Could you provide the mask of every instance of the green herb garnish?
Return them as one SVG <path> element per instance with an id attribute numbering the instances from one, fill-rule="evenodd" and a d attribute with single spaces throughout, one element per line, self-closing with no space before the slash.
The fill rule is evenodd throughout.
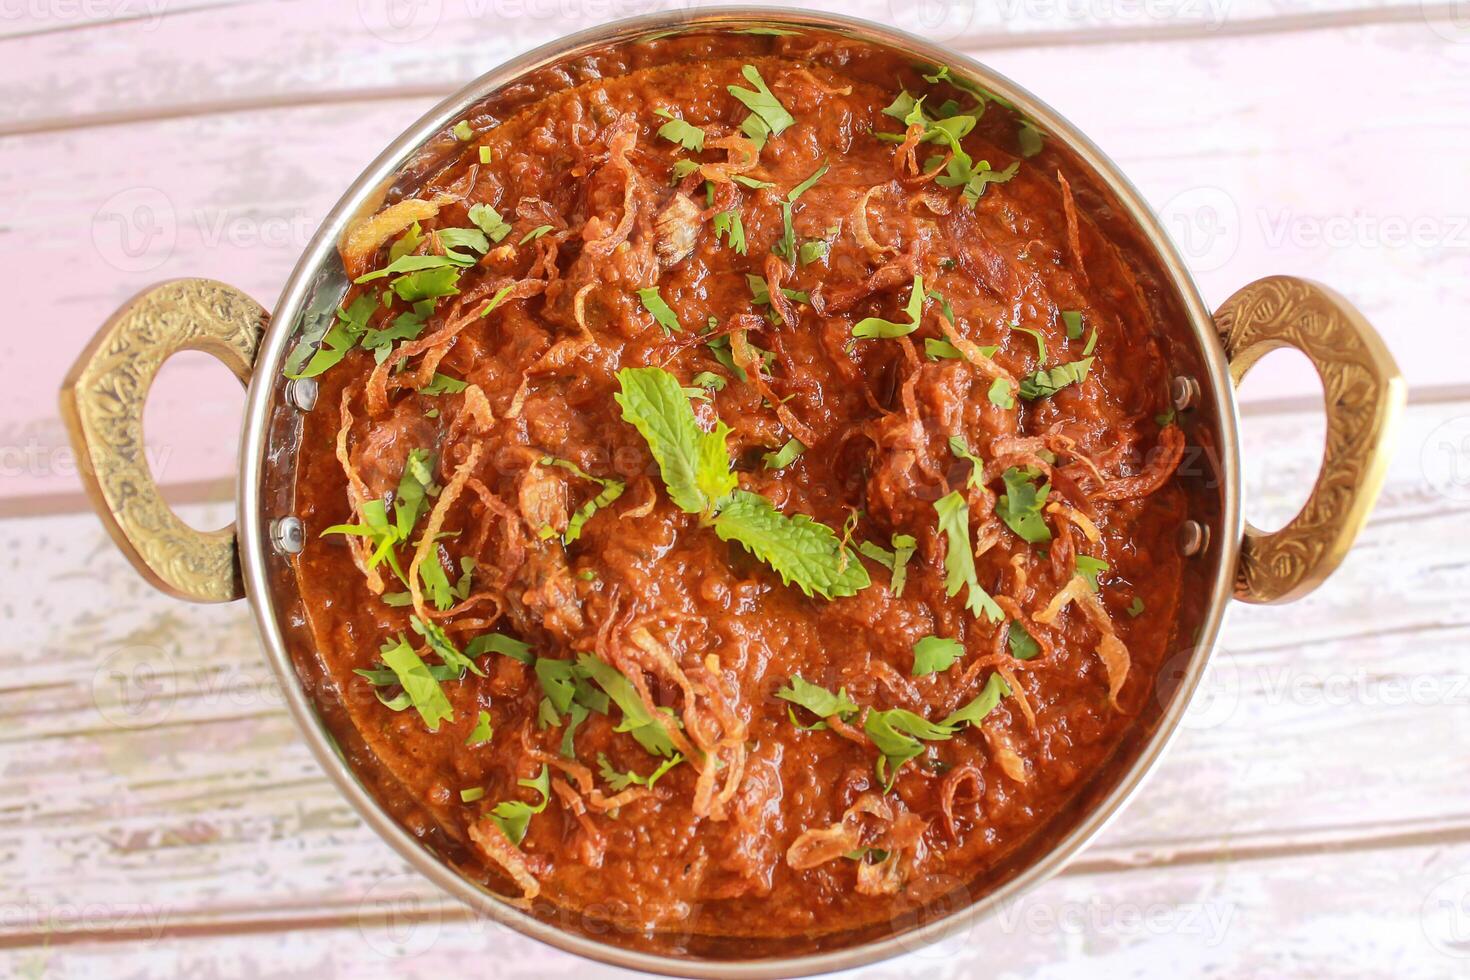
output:
<path id="1" fill-rule="evenodd" d="M 747 89 L 734 85 L 727 86 L 727 91 L 745 105 L 752 112 L 741 125 L 741 130 L 755 143 L 757 150 L 762 149 L 770 136 L 778 135 L 795 122 L 794 118 L 773 94 L 754 66 L 747 64 L 742 69 L 743 76 L 755 89 Z"/>
<path id="2" fill-rule="evenodd" d="M 805 451 L 806 447 L 797 439 L 791 438 L 778 450 L 763 454 L 762 459 L 764 466 L 769 469 L 780 470 L 791 464 L 799 456 Z"/>
<path id="3" fill-rule="evenodd" d="M 946 536 L 948 545 L 944 561 L 946 576 L 946 594 L 951 597 L 957 595 L 962 587 L 967 589 L 966 607 L 975 615 L 984 614 L 991 622 L 999 622 L 1004 615 L 996 602 L 979 584 L 969 532 L 968 505 L 964 497 L 956 490 L 935 502 L 940 532 Z"/>
<path id="4" fill-rule="evenodd" d="M 852 329 L 852 336 L 860 338 L 895 338 L 911 333 L 919 327 L 925 295 L 922 276 L 916 274 L 909 299 L 906 304 L 903 311 L 908 319 L 908 323 L 899 323 L 876 317 L 868 317 L 858 322 Z"/>
<path id="5" fill-rule="evenodd" d="M 914 656 L 912 671 L 913 676 L 920 676 L 948 670 L 965 652 L 964 646 L 958 640 L 930 635 L 921 639 L 915 644 L 913 652 Z"/>
<path id="6" fill-rule="evenodd" d="M 1051 540 L 1052 534 L 1043 517 L 1042 512 L 1051 488 L 1049 483 L 1043 483 L 1039 488 L 1033 483 L 1041 474 L 1033 468 L 1010 467 L 1001 475 L 1007 491 L 997 498 L 995 511 L 1005 524 L 1024 540 L 1034 544 L 1044 543 Z"/>
<path id="7" fill-rule="evenodd" d="M 664 108 L 657 108 L 655 114 L 667 120 L 657 131 L 660 137 L 675 143 L 692 152 L 701 152 L 704 147 L 705 134 L 703 130 L 674 115 Z"/>

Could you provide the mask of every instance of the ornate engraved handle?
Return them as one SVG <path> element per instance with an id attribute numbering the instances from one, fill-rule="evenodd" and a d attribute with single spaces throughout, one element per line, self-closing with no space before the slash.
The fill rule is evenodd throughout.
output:
<path id="1" fill-rule="evenodd" d="M 1336 292 L 1312 281 L 1276 275 L 1248 284 L 1229 298 L 1215 314 L 1236 386 L 1265 353 L 1288 345 L 1306 354 L 1317 370 L 1323 384 L 1327 422 L 1324 458 L 1315 486 L 1300 512 L 1279 531 L 1267 533 L 1247 524 L 1237 574 L 1235 597 L 1254 604 L 1293 601 L 1317 587 L 1336 569 L 1366 521 L 1384 481 L 1406 395 L 1406 384 L 1382 339 L 1353 306 Z"/>
<path id="2" fill-rule="evenodd" d="M 142 292 L 113 315 L 69 372 L 61 393 L 61 405 L 86 488 L 108 531 L 143 576 L 161 590 L 181 598 L 209 602 L 228 601 L 243 597 L 234 526 L 216 532 L 201 532 L 188 526 L 164 503 L 144 454 L 143 411 L 149 388 L 160 366 L 171 354 L 197 349 L 217 357 L 243 382 L 248 382 L 268 314 L 258 303 L 231 287 L 208 279 L 186 279 L 167 282 Z"/>

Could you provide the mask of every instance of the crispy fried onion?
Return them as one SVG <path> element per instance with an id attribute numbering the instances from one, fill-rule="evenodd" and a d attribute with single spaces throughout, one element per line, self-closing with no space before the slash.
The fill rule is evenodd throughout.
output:
<path id="1" fill-rule="evenodd" d="M 336 442 L 336 456 L 348 480 L 348 495 L 354 519 L 360 520 L 361 508 L 372 496 L 365 483 L 352 464 L 348 444 L 353 418 L 350 408 L 351 386 L 343 390 L 340 406 L 341 425 L 338 431 Z M 376 594 L 382 594 L 384 583 L 377 569 L 369 564 L 373 550 L 369 539 L 349 536 L 346 540 L 354 563 L 364 575 L 370 589 Z"/>
<path id="2" fill-rule="evenodd" d="M 585 803 L 593 809 L 602 812 L 614 811 L 652 794 L 645 787 L 633 786 L 609 798 L 597 788 L 590 768 L 576 760 L 543 751 L 531 743 L 529 726 L 522 731 L 522 741 L 528 758 L 535 762 L 543 763 L 566 774 L 575 785 Z"/>
<path id="3" fill-rule="evenodd" d="M 414 554 L 408 574 L 410 592 L 414 609 L 419 616 L 427 620 L 430 616 L 423 597 L 419 570 L 425 560 L 438 561 L 436 554 L 438 537 L 449 509 L 461 494 L 473 473 L 483 451 L 484 443 L 473 443 L 465 460 L 461 463 L 435 503 Z"/>
<path id="4" fill-rule="evenodd" d="M 862 846 L 863 815 L 871 816 L 885 824 L 892 823 L 893 813 L 888 801 L 876 793 L 867 791 L 845 811 L 840 820 L 826 827 L 808 829 L 798 836 L 787 850 L 786 859 L 788 866 L 799 871 L 807 870 L 844 856 Z"/>
<path id="5" fill-rule="evenodd" d="M 1052 599 L 1044 610 L 1035 616 L 1036 622 L 1046 625 L 1052 625 L 1067 603 L 1075 602 L 1100 635 L 1097 651 L 1107 673 L 1109 684 L 1109 701 L 1112 707 L 1119 709 L 1117 697 L 1126 680 L 1130 665 L 1130 656 L 1126 647 L 1116 635 L 1111 620 L 1097 595 L 1092 590 L 1087 580 L 1080 575 L 1074 575 Z"/>
<path id="6" fill-rule="evenodd" d="M 348 227 L 339 243 L 339 251 L 349 277 L 354 279 L 368 271 L 367 262 L 388 239 L 407 229 L 417 221 L 424 221 L 435 217 L 441 208 L 460 199 L 456 195 L 441 193 L 428 200 L 413 198 L 400 201 L 372 215 L 357 219 Z"/>
<path id="7" fill-rule="evenodd" d="M 941 784 L 940 805 L 946 832 L 951 841 L 958 841 L 958 833 L 956 828 L 953 810 L 961 788 L 968 788 L 970 801 L 977 802 L 983 798 L 984 790 L 984 779 L 980 770 L 975 766 L 967 764 L 953 769 L 946 775 Z"/>
<path id="8" fill-rule="evenodd" d="M 863 793 L 838 822 L 828 827 L 805 831 L 788 848 L 786 859 L 789 866 L 796 870 L 807 870 L 863 848 L 865 837 L 871 840 L 870 850 L 886 852 L 880 860 L 868 861 L 866 849 L 857 861 L 856 892 L 866 895 L 889 895 L 897 893 L 904 885 L 913 867 L 923 860 L 926 851 L 922 838 L 929 823 L 907 809 L 896 799 L 890 802 L 875 792 Z M 877 822 L 876 832 L 864 833 L 864 815 Z"/>
<path id="9" fill-rule="evenodd" d="M 878 184 L 871 187 L 860 196 L 850 215 L 849 222 L 854 238 L 859 245 L 871 253 L 876 254 L 886 251 L 896 251 L 894 247 L 880 245 L 873 237 L 870 231 L 868 221 L 868 203 L 874 194 L 885 189 L 888 184 Z"/>
<path id="10" fill-rule="evenodd" d="M 1014 744 L 1009 733 L 995 725 L 987 725 L 983 729 L 987 745 L 1005 775 L 1014 781 L 1023 784 L 1029 782 L 1030 772 L 1028 763 L 1015 749 Z"/>
<path id="11" fill-rule="evenodd" d="M 823 94 L 830 95 L 850 95 L 853 89 L 851 84 L 840 88 L 828 86 L 819 81 L 807 68 L 797 68 L 790 72 L 790 77 L 802 78 Z"/>
<path id="12" fill-rule="evenodd" d="M 1080 238 L 1080 224 L 1070 184 L 1059 170 L 1057 175 L 1061 190 L 1066 223 L 1068 244 L 1074 270 L 1085 286 L 1089 280 L 1083 259 Z"/>
<path id="13" fill-rule="evenodd" d="M 561 778 L 553 778 L 550 785 L 561 800 L 565 808 L 570 811 L 583 831 L 581 842 L 581 858 L 584 865 L 591 868 L 602 868 L 606 846 L 606 840 L 604 836 L 591 821 L 585 804 L 580 794 Z"/>
<path id="14" fill-rule="evenodd" d="M 1165 484 L 1181 461 L 1186 441 L 1182 430 L 1177 424 L 1170 424 L 1161 431 L 1158 449 L 1152 454 L 1144 470 L 1135 476 L 1114 478 L 1104 482 L 1100 488 L 1089 495 L 1095 500 L 1120 501 L 1149 496 Z"/>
<path id="15" fill-rule="evenodd" d="M 1006 383 L 1013 398 L 1019 390 L 1019 381 L 993 359 L 985 356 L 978 346 L 960 334 L 954 323 L 941 313 L 937 316 L 942 332 L 947 340 L 961 352 L 966 362 L 973 366 L 983 375 L 993 380 L 1000 379 Z"/>
<path id="16" fill-rule="evenodd" d="M 606 257 L 629 238 L 639 211 L 639 201 L 642 179 L 628 159 L 628 153 L 636 146 L 638 131 L 637 119 L 631 114 L 622 114 L 609 126 L 604 138 L 608 153 L 607 166 L 624 176 L 623 214 L 617 223 L 605 234 L 597 235 L 607 222 L 594 218 L 588 221 L 583 230 L 585 239 L 584 253 L 597 257 Z"/>
<path id="17" fill-rule="evenodd" d="M 699 772 L 692 807 L 694 815 L 717 820 L 726 819 L 728 805 L 740 787 L 746 767 L 745 727 L 732 705 L 733 691 L 727 691 L 719 673 L 704 666 L 697 666 L 687 673 L 679 666 L 669 648 L 642 626 L 635 625 L 628 632 L 629 644 L 622 649 L 637 667 L 678 687 L 683 697 L 681 715 L 685 730 L 697 751 L 687 755 Z M 654 709 L 654 717 L 667 718 L 666 713 Z"/>
<path id="18" fill-rule="evenodd" d="M 1077 527 L 1090 542 L 1095 543 L 1100 541 L 1100 531 L 1094 522 L 1084 514 L 1069 505 L 1058 500 L 1052 500 L 1045 508 L 1046 512 L 1060 519 L 1066 520 Z"/>
<path id="19" fill-rule="evenodd" d="M 419 388 L 430 382 L 442 359 L 446 355 L 461 332 L 487 315 L 486 307 L 478 301 L 493 293 L 501 297 L 495 309 L 503 309 L 504 304 L 538 295 L 545 291 L 547 282 L 537 277 L 517 280 L 504 279 L 488 283 L 467 293 L 458 300 L 442 326 L 432 333 L 418 339 L 401 344 L 381 363 L 376 366 L 368 380 L 366 394 L 370 414 L 379 418 L 387 409 L 387 397 L 390 389 Z M 398 371 L 400 363 L 421 354 L 426 355 L 412 371 Z M 508 286 L 503 296 L 499 292 Z"/>
<path id="20" fill-rule="evenodd" d="M 760 394 L 770 405 L 778 418 L 788 431 L 807 447 L 816 446 L 817 438 L 813 431 L 798 419 L 790 409 L 771 389 L 765 378 L 761 359 L 755 352 L 748 340 L 748 329 L 737 329 L 730 333 L 732 358 L 740 366 Z"/>
<path id="21" fill-rule="evenodd" d="M 734 175 L 746 173 L 755 167 L 759 159 L 759 151 L 748 137 L 732 135 L 705 141 L 707 148 L 727 150 L 727 160 L 722 163 L 708 163 L 700 166 L 699 173 L 701 177 L 719 184 L 731 182 Z"/>
<path id="22" fill-rule="evenodd" d="M 524 854 L 511 842 L 494 822 L 488 819 L 480 819 L 469 824 L 468 835 L 482 856 L 488 863 L 501 868 L 522 890 L 522 896 L 506 898 L 511 904 L 525 908 L 540 894 L 540 884 L 531 872 Z"/>

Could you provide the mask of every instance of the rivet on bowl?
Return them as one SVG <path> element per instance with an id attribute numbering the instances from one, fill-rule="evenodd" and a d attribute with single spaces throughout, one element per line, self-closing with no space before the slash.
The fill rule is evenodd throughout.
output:
<path id="1" fill-rule="evenodd" d="M 310 412 L 315 406 L 318 395 L 318 385 L 316 380 L 312 378 L 297 378 L 289 381 L 285 389 L 285 398 L 288 403 L 302 412 Z"/>
<path id="2" fill-rule="evenodd" d="M 1210 532 L 1208 527 L 1194 520 L 1189 520 L 1180 525 L 1178 537 L 1179 547 L 1182 554 L 1187 557 L 1193 557 L 1201 554 L 1208 549 L 1210 538 Z"/>
<path id="3" fill-rule="evenodd" d="M 1199 401 L 1201 390 L 1198 381 L 1194 377 L 1183 375 L 1173 377 L 1170 383 L 1170 397 L 1174 408 L 1178 411 L 1183 411 L 1193 407 Z"/>
<path id="4" fill-rule="evenodd" d="M 303 550 L 305 542 L 304 525 L 298 517 L 288 516 L 274 520 L 270 526 L 270 537 L 273 548 L 280 554 L 298 554 Z"/>

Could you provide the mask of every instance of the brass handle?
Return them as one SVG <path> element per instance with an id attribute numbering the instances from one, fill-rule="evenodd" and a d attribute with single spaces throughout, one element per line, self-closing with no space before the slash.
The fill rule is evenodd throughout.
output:
<path id="1" fill-rule="evenodd" d="M 1254 604 L 1292 601 L 1315 589 L 1337 568 L 1364 525 L 1382 487 L 1406 396 L 1406 384 L 1384 342 L 1358 311 L 1335 291 L 1311 281 L 1287 276 L 1273 276 L 1248 284 L 1226 300 L 1213 317 L 1223 341 L 1236 387 L 1268 351 L 1291 346 L 1309 357 L 1323 384 L 1327 424 L 1324 458 L 1315 486 L 1300 512 L 1280 530 L 1267 533 L 1247 524 L 1237 571 L 1235 597 Z"/>
<path id="2" fill-rule="evenodd" d="M 248 382 L 268 314 L 258 303 L 232 287 L 211 280 L 185 279 L 162 283 L 134 297 L 109 319 L 69 372 L 61 391 L 61 406 L 86 489 L 111 536 L 141 574 L 159 589 L 181 598 L 205 602 L 229 601 L 243 597 L 234 526 L 204 533 L 188 526 L 164 503 L 144 453 L 143 410 L 149 389 L 163 361 L 180 350 L 199 350 L 217 357 L 244 383 Z"/>

